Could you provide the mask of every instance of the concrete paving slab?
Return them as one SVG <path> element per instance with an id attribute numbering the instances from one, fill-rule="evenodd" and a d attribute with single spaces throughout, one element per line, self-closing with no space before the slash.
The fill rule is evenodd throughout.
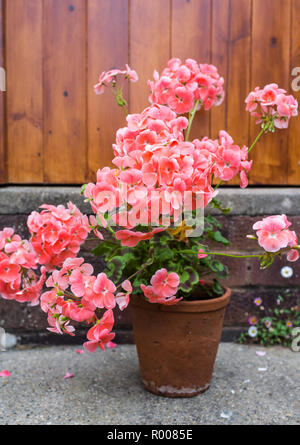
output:
<path id="1" fill-rule="evenodd" d="M 41 347 L 21 350 L 15 349 L 0 353 L 0 372 L 5 369 L 11 372 L 11 377 L 0 377 L 0 425 L 27 424 L 57 424 L 141 425 L 258 424 L 300 424 L 300 354 L 285 348 L 265 348 L 227 343 L 221 343 L 210 390 L 196 397 L 185 399 L 170 399 L 156 396 L 144 390 L 140 382 L 135 345 L 120 345 L 115 349 L 104 352 L 76 354 L 77 346 L 63 346 Z M 64 379 L 66 372 L 74 373 L 74 378 Z M 257 350 L 267 352 L 264 356 L 256 355 Z"/>

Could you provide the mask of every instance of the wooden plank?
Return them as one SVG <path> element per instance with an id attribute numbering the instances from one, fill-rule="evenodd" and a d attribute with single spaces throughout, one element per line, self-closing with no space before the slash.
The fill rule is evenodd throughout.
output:
<path id="1" fill-rule="evenodd" d="M 0 90 L 0 183 L 2 184 L 7 181 L 7 165 L 6 152 L 5 129 L 5 121 L 6 117 L 5 112 L 5 92 Z M 0 64 L 1 70 L 4 69 L 4 16 L 3 12 L 4 8 L 4 1 L 0 0 Z M 5 71 L 2 71 L 1 75 L 5 75 Z M 4 86 L 1 82 L 2 87 L 5 87 L 5 83 Z"/>
<path id="2" fill-rule="evenodd" d="M 291 118 L 288 135 L 289 139 L 288 150 L 288 185 L 300 185 L 300 118 L 299 116 L 295 118 Z M 291 66 L 290 68 L 291 72 L 294 67 L 300 67 L 300 0 L 292 0 L 292 25 L 291 58 Z M 291 92 L 297 99 L 300 105 L 300 91 L 292 91 Z M 298 79 L 297 83 L 300 87 L 300 82 Z M 300 76 L 300 68 L 297 75 Z M 296 77 L 292 77 L 293 81 Z"/>
<path id="3" fill-rule="evenodd" d="M 147 80 L 153 78 L 153 72 L 156 68 L 160 73 L 166 65 L 171 53 L 170 48 L 170 0 L 163 0 L 163 8 L 161 0 L 142 1 L 138 0 L 130 0 L 130 59 L 131 67 L 138 72 L 140 79 L 138 83 L 133 85 L 130 89 L 130 109 L 131 113 L 140 113 L 144 108 L 148 106 L 149 89 L 147 85 Z"/>
<path id="4" fill-rule="evenodd" d="M 229 7 L 229 30 L 230 32 L 228 46 L 228 64 L 226 78 L 226 95 L 227 99 L 226 110 L 227 114 L 226 118 L 227 130 L 234 140 L 239 146 L 248 145 L 249 131 L 249 116 L 245 109 L 245 100 L 250 90 L 250 55 L 251 33 L 251 0 L 230 0 Z M 229 182 L 229 185 L 240 184 L 239 175 Z"/>
<path id="5" fill-rule="evenodd" d="M 211 35 L 210 29 L 211 21 L 211 0 L 191 0 L 188 2 L 185 0 L 173 0 L 172 15 L 172 57 L 177 57 L 183 60 L 189 58 L 195 59 L 198 63 L 210 63 Z M 196 114 L 190 136 L 190 140 L 209 135 L 210 127 L 210 123 L 209 112 L 202 110 Z M 188 24 L 188 26 L 183 26 L 183 24 Z"/>
<path id="6" fill-rule="evenodd" d="M 223 102 L 220 106 L 211 108 L 211 136 L 213 139 L 217 138 L 220 130 L 228 130 L 228 124 L 227 118 L 228 114 L 228 75 L 229 57 L 230 23 L 231 18 L 230 15 L 230 0 L 212 0 L 212 62 L 217 68 L 220 75 L 224 77 L 225 98 Z"/>
<path id="7" fill-rule="evenodd" d="M 125 69 L 125 64 L 129 62 L 128 45 L 128 0 L 88 0 L 88 77 L 87 84 L 88 106 L 88 157 L 89 179 L 94 181 L 96 172 L 99 168 L 111 164 L 111 160 L 113 156 L 112 143 L 115 142 L 115 134 L 117 129 L 126 125 L 123 110 L 117 106 L 112 92 L 108 90 L 101 96 L 97 96 L 94 91 L 93 87 L 97 82 L 99 75 L 102 71 L 106 71 L 112 68 L 116 68 Z M 124 97 L 128 99 L 128 81 L 124 85 Z"/>
<path id="8" fill-rule="evenodd" d="M 7 87 L 6 97 L 7 103 L 7 134 L 8 180 L 15 183 L 36 182 L 43 182 L 43 126 L 42 59 L 42 3 L 34 0 L 17 0 L 6 2 L 6 53 Z"/>
<path id="9" fill-rule="evenodd" d="M 44 75 L 44 117 L 45 121 L 44 132 L 45 143 L 44 150 L 44 174 L 45 182 L 52 183 L 71 183 L 75 184 L 85 182 L 87 174 L 86 119 L 86 4 L 81 0 L 44 0 L 44 40 L 45 44 Z"/>
<path id="10" fill-rule="evenodd" d="M 251 89 L 257 86 L 264 87 L 264 85 L 275 82 L 284 89 L 288 89 L 290 77 L 290 32 L 291 0 L 276 0 L 276 7 L 273 0 L 253 0 L 252 52 L 252 72 Z M 251 154 L 254 164 L 250 174 L 251 182 L 255 184 L 287 184 L 287 156 L 288 130 L 277 130 L 275 134 L 268 134 L 263 136 L 263 138 Z M 261 129 L 255 123 L 255 118 L 251 118 L 250 135 L 250 144 Z"/>
<path id="11" fill-rule="evenodd" d="M 228 131 L 238 145 L 242 146 L 248 144 L 249 123 L 248 114 L 245 109 L 245 100 L 250 90 L 250 57 L 251 23 L 251 0 L 230 0 L 230 37 L 229 42 L 227 80 L 227 127 Z"/>

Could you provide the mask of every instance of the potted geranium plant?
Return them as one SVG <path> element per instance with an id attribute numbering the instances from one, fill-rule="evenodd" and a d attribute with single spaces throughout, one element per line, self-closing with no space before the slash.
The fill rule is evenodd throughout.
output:
<path id="1" fill-rule="evenodd" d="M 227 268 L 217 259 L 219 255 L 234 256 L 224 253 L 210 251 L 206 242 L 211 239 L 227 245 L 227 241 L 221 234 L 217 220 L 203 211 L 211 205 L 223 212 L 228 212 L 216 198 L 219 185 L 239 174 L 242 188 L 248 185 L 247 175 L 253 164 L 247 157 L 262 135 L 277 128 L 287 128 L 290 117 L 297 115 L 297 101 L 274 83 L 254 90 L 246 99 L 246 107 L 262 127 L 250 148 L 237 146 L 227 132 L 220 131 L 218 139 L 212 140 L 207 137 L 190 141 L 189 136 L 195 114 L 201 108 L 208 110 L 215 105 L 220 105 L 224 97 L 223 82 L 215 67 L 188 59 L 184 64 L 178 59 L 171 59 L 161 76 L 155 71 L 153 81 L 149 81 L 151 105 L 140 113 L 126 116 L 127 126 L 119 130 L 113 147 L 115 168 L 106 167 L 98 171 L 96 182 L 83 185 L 82 193 L 90 203 L 94 216 L 83 215 L 71 202 L 64 206 L 43 205 L 41 212 L 32 212 L 28 219 L 28 226 L 31 236 L 30 241 L 22 240 L 10 227 L 0 231 L 0 292 L 3 298 L 39 305 L 48 316 L 49 330 L 56 333 L 74 335 L 73 321 L 91 324 L 84 347 L 90 351 L 116 346 L 113 342 L 114 308 L 118 306 L 122 311 L 130 303 L 143 383 L 147 389 L 155 393 L 172 397 L 193 396 L 206 390 L 209 386 L 221 333 L 225 309 L 229 301 L 231 291 L 218 281 L 227 277 Z M 287 253 L 288 261 L 295 261 L 299 258 L 297 239 L 285 215 L 274 215 L 257 222 L 253 227 L 257 234 L 249 236 L 263 248 L 261 254 L 243 256 L 259 259 L 262 269 L 271 265 L 275 256 Z M 115 94 L 117 102 L 126 111 L 126 101 L 117 82 L 122 75 L 134 82 L 138 78 L 136 73 L 127 66 L 125 71 L 115 70 L 101 73 L 95 92 L 101 94 L 110 84 Z M 95 276 L 91 265 L 78 255 L 81 246 L 91 232 L 101 240 L 93 251 L 94 255 L 105 255 L 107 270 Z M 40 266 L 40 275 L 34 272 Z M 49 288 L 43 293 L 43 284 Z M 109 236 L 103 237 L 105 230 Z"/>

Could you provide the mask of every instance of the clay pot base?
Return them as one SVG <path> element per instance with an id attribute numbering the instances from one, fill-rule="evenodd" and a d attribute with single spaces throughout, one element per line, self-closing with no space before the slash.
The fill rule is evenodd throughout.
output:
<path id="1" fill-rule="evenodd" d="M 138 296 L 132 296 L 130 304 L 133 327 L 140 367 L 142 381 L 146 389 L 155 394 L 168 397 L 193 397 L 207 390 L 211 381 L 214 364 L 221 335 L 225 310 L 230 298 L 230 290 L 226 289 L 223 296 L 211 300 L 182 301 L 174 305 L 151 304 Z"/>
<path id="2" fill-rule="evenodd" d="M 173 387 L 169 385 L 158 387 L 156 386 L 155 382 L 150 381 L 142 380 L 142 382 L 146 390 L 156 395 L 172 398 L 188 398 L 193 397 L 199 395 L 204 392 L 210 387 L 210 382 L 203 387 L 190 387 L 192 388 L 184 387 L 179 388 L 177 387 Z"/>

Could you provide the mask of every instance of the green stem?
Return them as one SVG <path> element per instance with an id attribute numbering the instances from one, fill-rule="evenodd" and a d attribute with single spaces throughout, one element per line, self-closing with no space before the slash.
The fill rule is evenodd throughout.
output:
<path id="1" fill-rule="evenodd" d="M 216 186 L 214 190 L 216 191 L 220 186 L 223 182 L 221 179 L 220 181 Z"/>
<path id="2" fill-rule="evenodd" d="M 151 263 L 152 264 L 146 263 L 142 265 L 140 269 L 128 277 L 127 279 L 122 281 L 122 283 L 121 283 L 115 288 L 117 289 L 121 287 L 123 282 L 123 281 L 129 280 L 129 281 L 144 270 L 149 266 L 153 264 Z"/>
<path id="3" fill-rule="evenodd" d="M 190 113 L 189 122 L 186 134 L 185 140 L 188 141 L 191 128 L 193 120 L 194 120 L 195 115 L 197 111 L 197 108 L 200 102 L 200 98 L 199 100 L 197 100 L 194 107 Z"/>
<path id="4" fill-rule="evenodd" d="M 251 152 L 254 147 L 261 137 L 265 131 L 263 128 L 259 133 L 254 141 L 248 150 L 248 155 Z"/>
<path id="5" fill-rule="evenodd" d="M 229 254 L 218 252 L 202 252 L 207 255 L 212 255 L 225 256 L 235 258 L 259 258 L 263 255 L 258 254 L 254 255 L 243 255 Z M 199 253 L 192 250 L 181 250 L 183 251 L 178 251 L 178 253 L 194 254 L 198 254 Z"/>
<path id="6" fill-rule="evenodd" d="M 108 224 L 106 228 L 114 237 L 115 239 L 116 237 L 115 232 Z"/>
<path id="7" fill-rule="evenodd" d="M 127 106 L 126 108 L 127 103 L 128 102 L 124 99 L 122 89 L 119 89 L 118 90 L 116 80 L 112 85 L 113 91 L 117 105 L 121 107 L 124 113 L 125 117 L 127 117 L 128 113 Z"/>

